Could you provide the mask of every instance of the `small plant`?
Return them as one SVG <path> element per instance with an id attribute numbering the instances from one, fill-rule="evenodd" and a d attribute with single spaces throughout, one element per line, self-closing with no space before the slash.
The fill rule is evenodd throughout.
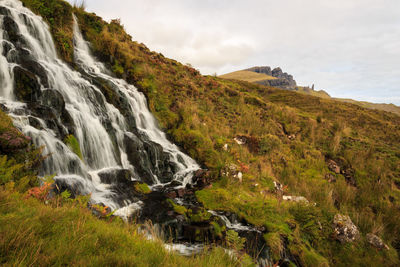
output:
<path id="1" fill-rule="evenodd" d="M 81 153 L 80 145 L 78 141 L 75 137 L 74 135 L 68 135 L 65 139 L 65 143 L 71 150 L 73 152 L 82 160 L 83 160 L 82 151 Z"/>
<path id="2" fill-rule="evenodd" d="M 228 230 L 226 233 L 226 246 L 236 251 L 241 251 L 244 247 L 244 246 L 246 239 L 239 236 L 238 233 L 232 230 Z"/>
<path id="3" fill-rule="evenodd" d="M 27 193 L 26 198 L 33 197 L 35 198 L 43 201 L 48 199 L 50 190 L 51 190 L 52 184 L 52 183 L 45 182 L 42 186 L 29 189 Z"/>

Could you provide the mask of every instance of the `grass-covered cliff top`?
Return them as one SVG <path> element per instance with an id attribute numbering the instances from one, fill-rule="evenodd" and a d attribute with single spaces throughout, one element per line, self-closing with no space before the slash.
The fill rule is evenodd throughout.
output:
<path id="1" fill-rule="evenodd" d="M 273 258 L 277 261 L 285 250 L 294 256 L 296 264 L 306 266 L 363 266 L 399 265 L 399 257 L 396 251 L 400 250 L 400 213 L 400 117 L 395 114 L 367 109 L 359 106 L 248 83 L 201 75 L 197 70 L 151 51 L 144 45 L 132 40 L 118 20 L 107 23 L 94 14 L 87 13 L 81 8 L 73 7 L 61 0 L 22 0 L 24 4 L 43 17 L 48 22 L 60 55 L 66 61 L 73 65 L 72 30 L 72 11 L 76 14 L 85 38 L 92 43 L 92 52 L 101 60 L 107 63 L 116 76 L 123 78 L 137 86 L 147 97 L 150 108 L 172 140 L 177 143 L 190 155 L 210 170 L 215 181 L 211 187 L 196 193 L 197 197 L 207 208 L 233 211 L 249 222 L 263 227 L 268 231 L 264 238 L 271 249 Z M 349 215 L 361 233 L 360 240 L 343 245 L 333 238 L 332 221 L 336 213 Z M 21 201 L 18 205 L 42 212 L 48 221 L 53 210 L 35 202 Z M 390 248 L 381 250 L 372 247 L 366 240 L 367 233 L 373 233 L 381 237 Z M 82 238 L 89 238 L 110 226 L 101 222 L 101 226 L 82 231 Z M 282 195 L 304 196 L 311 204 L 300 204 L 282 200 Z M 49 230 L 48 236 L 67 246 L 71 239 L 64 239 L 61 231 Z M 63 210 L 75 224 L 91 219 L 74 216 L 68 205 Z M 0 197 L 5 206 L 16 201 L 12 193 L 2 192 Z M 24 220 L 26 212 L 10 206 L 10 216 Z M 230 166 L 243 173 L 242 181 L 230 175 L 225 175 Z M 121 238 L 122 242 L 144 242 L 141 238 L 122 237 L 125 230 L 121 230 L 116 238 Z M 118 100 L 111 90 L 104 93 L 111 104 L 118 105 Z M 329 167 L 331 159 L 341 168 L 338 174 Z M 284 190 L 276 192 L 272 181 L 280 181 Z M 6 239 L 13 237 L 16 232 L 4 231 Z M 28 246 L 21 246 L 22 253 L 32 253 Z M 234 139 L 238 137 L 246 142 L 240 146 Z M 40 218 L 34 216 L 28 219 L 39 224 Z M 54 219 L 54 224 L 62 226 L 63 220 Z M 37 247 L 37 253 L 50 253 Z M 190 265 L 189 261 L 182 261 L 182 265 Z M 83 249 L 78 255 L 86 257 Z M 114 238 L 105 234 L 102 238 Z M 118 253 L 128 253 L 121 249 Z"/>

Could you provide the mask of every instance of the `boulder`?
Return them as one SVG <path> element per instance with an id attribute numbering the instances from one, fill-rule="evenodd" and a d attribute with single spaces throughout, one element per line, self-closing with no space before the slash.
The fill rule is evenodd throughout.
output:
<path id="1" fill-rule="evenodd" d="M 242 145 L 243 145 L 247 143 L 247 138 L 244 136 L 238 136 L 234 138 L 234 140 L 237 144 Z"/>
<path id="2" fill-rule="evenodd" d="M 274 186 L 276 191 L 278 192 L 282 192 L 283 190 L 283 185 L 281 183 L 274 181 L 273 182 Z"/>
<path id="3" fill-rule="evenodd" d="M 130 184 L 132 183 L 131 178 L 132 175 L 130 171 L 126 169 L 112 168 L 101 171 L 98 175 L 101 181 L 101 183 L 108 184 Z"/>
<path id="4" fill-rule="evenodd" d="M 301 196 L 283 196 L 282 199 L 286 201 L 291 201 L 301 203 L 301 202 L 304 203 L 308 204 L 309 202 L 305 197 Z"/>
<path id="5" fill-rule="evenodd" d="M 334 218 L 333 225 L 334 232 L 333 233 L 334 238 L 342 243 L 350 243 L 357 240 L 360 236 L 358 228 L 354 224 L 351 220 L 349 216 L 347 215 L 336 214 Z"/>
<path id="6" fill-rule="evenodd" d="M 382 241 L 383 240 L 374 234 L 370 233 L 366 235 L 367 242 L 371 244 L 373 246 L 379 249 L 384 249 L 388 250 L 390 248 Z"/>

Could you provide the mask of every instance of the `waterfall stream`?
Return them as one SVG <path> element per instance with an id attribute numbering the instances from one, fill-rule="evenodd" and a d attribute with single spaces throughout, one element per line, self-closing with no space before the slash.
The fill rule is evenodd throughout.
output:
<path id="1" fill-rule="evenodd" d="M 133 86 L 120 79 L 114 78 L 102 63 L 98 62 L 91 54 L 87 43 L 83 38 L 74 16 L 74 55 L 79 71 L 73 70 L 58 58 L 53 40 L 46 23 L 16 0 L 0 0 L 0 102 L 13 119 L 15 126 L 32 139 L 36 146 L 44 146 L 44 154 L 50 155 L 44 162 L 40 175 L 55 175 L 54 180 L 83 194 L 92 193 L 92 202 L 104 204 L 114 209 L 138 207 L 135 198 L 124 192 L 122 195 L 116 181 L 120 181 L 121 172 L 130 179 L 146 182 L 153 188 L 167 185 L 173 181 L 178 182 L 178 186 L 183 187 L 190 183 L 194 172 L 200 168 L 195 161 L 180 151 L 177 146 L 171 143 L 157 125 L 157 121 L 149 111 L 144 95 Z M 36 91 L 30 95 L 30 99 L 21 98 L 20 88 L 15 88 L 16 81 L 15 75 L 32 78 L 37 81 Z M 122 116 L 120 108 L 108 103 L 101 86 L 105 86 L 125 102 Z M 78 140 L 82 154 L 82 161 L 64 142 L 65 138 L 71 134 Z"/>

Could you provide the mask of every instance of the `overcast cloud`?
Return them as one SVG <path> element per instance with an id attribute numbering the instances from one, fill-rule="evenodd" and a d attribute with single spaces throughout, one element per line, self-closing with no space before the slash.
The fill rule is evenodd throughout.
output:
<path id="1" fill-rule="evenodd" d="M 150 49 L 185 63 L 190 63 L 204 74 L 221 74 L 254 66 L 268 65 L 272 67 L 280 66 L 283 70 L 293 75 L 299 85 L 308 85 L 315 84 L 316 89 L 323 89 L 333 96 L 376 102 L 382 102 L 400 104 L 400 0 L 234 0 L 85 0 L 87 10 L 96 13 L 106 19 L 120 18 L 129 34 L 137 41 L 146 44 Z"/>

